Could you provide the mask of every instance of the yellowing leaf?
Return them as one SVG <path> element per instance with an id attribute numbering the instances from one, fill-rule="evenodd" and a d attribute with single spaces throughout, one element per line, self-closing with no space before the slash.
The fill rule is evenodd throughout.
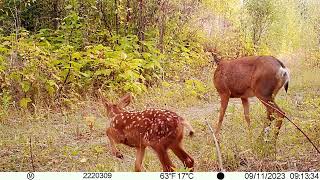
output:
<path id="1" fill-rule="evenodd" d="M 21 84 L 21 86 L 24 93 L 25 91 L 25 93 L 29 91 L 30 87 L 31 86 L 29 82 L 25 81 L 24 80 Z"/>
<path id="2" fill-rule="evenodd" d="M 162 86 L 166 87 L 170 87 L 171 85 L 171 84 L 165 81 L 163 81 L 162 84 Z"/>
<path id="3" fill-rule="evenodd" d="M 81 55 L 80 52 L 74 52 L 76 53 L 72 53 L 72 58 L 75 59 L 81 59 Z"/>
<path id="4" fill-rule="evenodd" d="M 19 103 L 20 107 L 25 108 L 27 108 L 28 104 L 28 103 L 32 101 L 30 98 L 22 98 Z"/>

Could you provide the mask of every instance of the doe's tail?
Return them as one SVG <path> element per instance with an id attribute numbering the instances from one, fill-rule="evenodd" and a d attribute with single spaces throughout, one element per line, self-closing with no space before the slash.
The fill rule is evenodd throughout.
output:
<path id="1" fill-rule="evenodd" d="M 290 76 L 289 69 L 283 66 L 283 67 L 281 66 L 279 70 L 280 78 L 284 81 L 284 85 L 283 85 L 286 92 L 288 91 L 289 84 L 290 78 Z"/>
<path id="2" fill-rule="evenodd" d="M 288 91 L 289 83 L 289 81 L 285 83 L 284 86 L 286 93 Z"/>
<path id="3" fill-rule="evenodd" d="M 289 85 L 290 77 L 289 70 L 290 69 L 286 68 L 282 71 L 284 71 L 283 76 L 285 83 L 284 84 L 284 88 L 287 93 Z"/>

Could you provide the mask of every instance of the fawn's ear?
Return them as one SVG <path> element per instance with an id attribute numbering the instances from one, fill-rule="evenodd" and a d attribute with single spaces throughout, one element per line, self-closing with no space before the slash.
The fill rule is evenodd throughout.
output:
<path id="1" fill-rule="evenodd" d="M 109 113 L 112 109 L 111 110 L 112 103 L 109 102 L 104 96 L 101 90 L 99 89 L 97 94 L 103 104 Z"/>
<path id="2" fill-rule="evenodd" d="M 132 100 L 132 95 L 129 93 L 128 93 L 122 97 L 119 102 L 118 105 L 120 108 L 124 108 L 130 104 Z"/>

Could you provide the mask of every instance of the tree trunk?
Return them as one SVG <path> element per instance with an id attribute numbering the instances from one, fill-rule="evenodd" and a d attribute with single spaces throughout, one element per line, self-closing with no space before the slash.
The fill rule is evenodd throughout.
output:
<path id="1" fill-rule="evenodd" d="M 104 28 L 106 28 L 109 32 L 109 36 L 112 37 L 112 30 L 110 25 L 108 21 L 107 15 L 104 9 L 105 9 L 105 7 L 102 1 L 98 1 L 97 5 L 97 9 L 98 8 L 100 12 L 102 17 L 101 18 L 102 23 L 103 21 Z"/>
<path id="2" fill-rule="evenodd" d="M 20 3 L 19 3 L 19 7 L 17 7 L 18 5 L 17 5 L 15 0 L 14 1 L 14 14 L 13 14 L 15 22 L 15 35 L 16 41 L 18 41 L 20 28 L 21 27 L 20 14 Z"/>
<path id="3" fill-rule="evenodd" d="M 118 11 L 119 11 L 118 6 L 118 0 L 116 0 L 114 1 L 115 7 L 115 22 L 116 30 L 116 34 L 119 35 L 120 24 L 119 20 L 119 16 Z"/>
<path id="4" fill-rule="evenodd" d="M 145 40 L 145 19 L 143 9 L 144 11 L 144 4 L 143 0 L 139 0 L 139 5 L 138 3 L 139 7 L 138 12 L 139 16 L 138 23 L 138 37 L 140 42 Z M 141 45 L 140 52 L 143 52 L 144 50 L 144 48 L 142 44 Z"/>
<path id="5" fill-rule="evenodd" d="M 129 22 L 131 18 L 130 9 L 130 0 L 127 0 L 126 5 L 126 14 L 127 12 L 126 17 L 126 21 L 125 34 L 128 35 L 129 26 Z"/>
<path id="6" fill-rule="evenodd" d="M 54 0 L 52 6 L 53 4 L 53 26 L 54 30 L 57 30 L 59 25 L 59 19 L 58 21 L 59 15 L 59 11 L 58 7 L 59 9 L 58 4 L 59 6 L 58 1 L 59 0 Z"/>
<path id="7" fill-rule="evenodd" d="M 165 0 L 158 0 L 159 12 L 159 42 L 158 47 L 161 53 L 163 53 L 164 47 L 164 40 L 166 20 L 166 5 L 167 1 Z"/>
<path id="8" fill-rule="evenodd" d="M 138 36 L 140 41 L 144 41 L 145 39 L 144 35 L 145 27 L 145 19 L 143 11 L 143 5 L 144 7 L 143 0 L 139 0 L 139 14 L 138 29 Z"/>

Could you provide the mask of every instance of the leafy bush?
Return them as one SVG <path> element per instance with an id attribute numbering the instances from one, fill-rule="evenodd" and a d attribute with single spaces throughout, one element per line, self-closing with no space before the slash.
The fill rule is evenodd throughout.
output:
<path id="1" fill-rule="evenodd" d="M 156 82 L 162 72 L 162 68 L 160 63 L 161 57 L 161 53 L 156 50 L 155 43 L 146 41 L 139 45 L 136 36 L 122 37 L 118 39 L 119 44 L 112 47 L 102 45 L 102 44 L 87 46 L 82 50 L 67 43 L 58 43 L 58 48 L 53 48 L 56 44 L 52 45 L 46 38 L 46 30 L 44 30 L 34 36 L 27 35 L 22 37 L 16 42 L 12 36 L 7 37 L 1 36 L 0 40 L 1 44 L 0 49 L 1 53 L 0 58 L 0 69 L 3 92 L 7 93 L 14 97 L 13 100 L 19 101 L 20 106 L 26 108 L 29 103 L 38 100 L 46 100 L 47 102 L 61 97 L 68 98 L 75 96 L 83 95 L 98 88 L 104 88 L 105 90 L 126 91 L 130 91 L 136 93 L 141 93 L 145 91 L 149 82 Z M 138 52 L 141 46 L 145 46 L 145 52 Z"/>

